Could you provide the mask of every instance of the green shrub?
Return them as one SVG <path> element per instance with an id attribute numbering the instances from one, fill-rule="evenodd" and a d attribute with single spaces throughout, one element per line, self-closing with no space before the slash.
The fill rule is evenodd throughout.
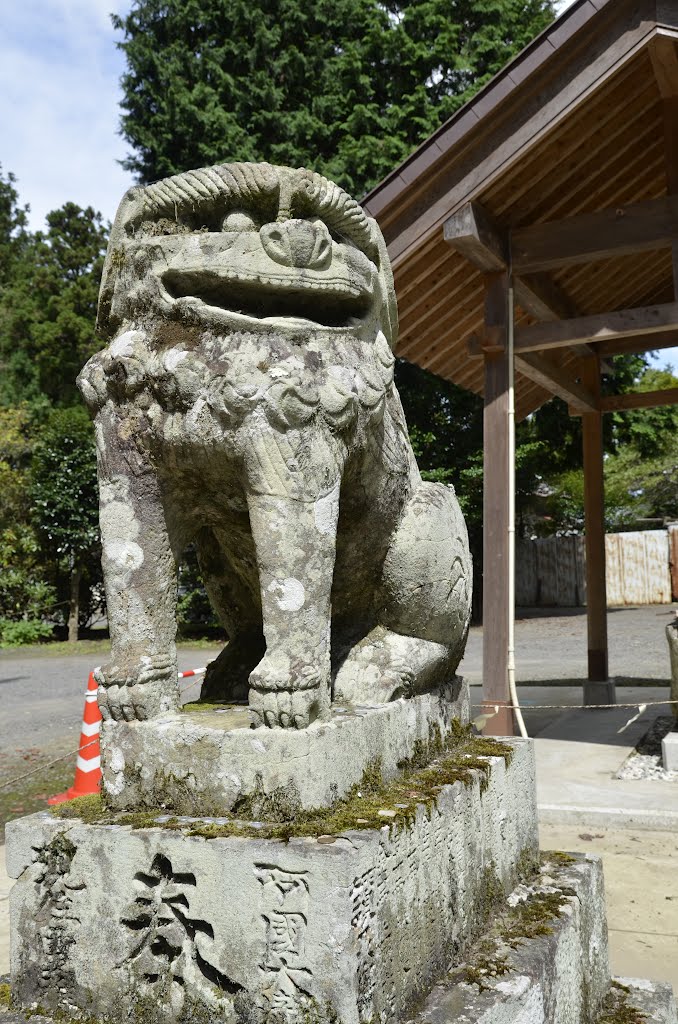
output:
<path id="1" fill-rule="evenodd" d="M 52 638 L 53 627 L 49 624 L 37 619 L 30 619 L 14 621 L 6 618 L 0 618 L 0 647 L 12 647 L 27 644 L 32 644 Z"/>

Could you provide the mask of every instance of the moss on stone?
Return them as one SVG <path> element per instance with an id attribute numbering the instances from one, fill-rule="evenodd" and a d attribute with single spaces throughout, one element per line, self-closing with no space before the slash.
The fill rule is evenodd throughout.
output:
<path id="1" fill-rule="evenodd" d="M 601 1013 L 596 1024 L 644 1024 L 648 1019 L 647 1015 L 633 1006 L 630 1000 L 630 989 L 619 982 L 612 981 L 610 988 L 603 1002 Z"/>
<path id="2" fill-rule="evenodd" d="M 245 798 L 229 813 L 216 807 L 200 814 L 230 818 L 223 824 L 207 822 L 183 823 L 174 818 L 159 823 L 156 819 L 165 813 L 160 807 L 120 814 L 108 810 L 101 798 L 78 798 L 65 814 L 63 806 L 52 809 L 57 817 L 80 818 L 88 823 L 127 825 L 135 829 L 158 827 L 173 830 L 183 830 L 189 835 L 211 839 L 235 836 L 288 840 L 293 837 L 335 835 L 351 830 L 381 829 L 385 826 L 404 828 L 412 822 L 420 806 L 429 813 L 443 787 L 460 782 L 468 787 L 479 777 L 481 792 L 487 788 L 492 767 L 491 758 L 500 756 L 509 764 L 513 750 L 508 743 L 471 735 L 470 728 L 461 725 L 444 741 L 439 728 L 433 726 L 428 738 L 401 767 L 400 775 L 391 780 L 383 780 L 381 761 L 376 760 L 367 766 L 359 783 L 329 808 L 302 809 L 298 794 L 287 787 L 266 794 L 260 781 L 252 795 Z M 435 751 L 435 760 L 429 758 Z"/>
<path id="3" fill-rule="evenodd" d="M 504 901 L 499 880 L 493 885 L 490 878 L 485 881 L 482 902 L 488 921 L 486 933 L 468 953 L 466 963 L 454 972 L 459 979 L 478 986 L 480 992 L 491 988 L 491 981 L 512 971 L 511 952 L 522 942 L 551 934 L 553 923 L 575 892 L 566 886 L 560 886 L 554 891 L 538 891 L 539 874 L 532 881 L 536 891 L 527 892 L 526 899 L 512 907 Z M 623 1024 L 636 1024 L 635 1020 Z"/>
<path id="4" fill-rule="evenodd" d="M 478 943 L 472 962 L 464 966 L 461 979 L 470 984 L 475 984 L 480 992 L 486 991 L 491 989 L 489 982 L 505 975 L 511 971 L 511 964 L 506 958 L 498 954 L 494 944 L 488 941 Z"/>
<path id="5" fill-rule="evenodd" d="M 543 865 L 549 864 L 550 863 L 559 866 L 567 866 L 577 863 L 577 858 L 563 851 L 546 851 L 541 853 L 541 861 Z"/>
<path id="6" fill-rule="evenodd" d="M 569 897 L 576 895 L 572 889 L 564 887 L 555 892 L 534 892 L 524 901 L 516 905 L 500 930 L 500 937 L 514 949 L 519 942 L 540 936 L 552 934 L 552 922 L 560 916 L 561 909 L 569 903 Z"/>
<path id="7" fill-rule="evenodd" d="M 7 983 L 0 983 L 0 1007 L 9 1008 L 11 1003 L 11 996 L 10 985 Z"/>
<path id="8" fill-rule="evenodd" d="M 178 710 L 183 713 L 199 713 L 227 710 L 233 708 L 240 708 L 244 705 L 222 702 L 215 702 L 198 699 L 198 700 L 186 703 Z"/>
<path id="9" fill-rule="evenodd" d="M 50 811 L 53 815 L 63 819 L 78 819 L 87 824 L 99 823 L 107 812 L 105 804 L 101 795 L 97 793 L 78 797 L 66 803 L 50 807 Z"/>

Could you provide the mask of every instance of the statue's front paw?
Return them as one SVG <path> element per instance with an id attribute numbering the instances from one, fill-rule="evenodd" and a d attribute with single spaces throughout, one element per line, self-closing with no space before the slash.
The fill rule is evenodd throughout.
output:
<path id="1" fill-rule="evenodd" d="M 98 684 L 98 705 L 104 720 L 145 720 L 176 708 L 179 702 L 177 674 L 174 659 L 166 655 L 145 656 L 132 664 L 108 664 L 95 670 L 94 676 Z"/>
<path id="2" fill-rule="evenodd" d="M 291 674 L 288 660 L 265 656 L 257 667 L 250 675 L 249 705 L 252 722 L 255 727 L 260 726 L 303 729 L 316 720 L 326 720 L 329 716 L 330 704 L 328 674 L 309 665 Z"/>

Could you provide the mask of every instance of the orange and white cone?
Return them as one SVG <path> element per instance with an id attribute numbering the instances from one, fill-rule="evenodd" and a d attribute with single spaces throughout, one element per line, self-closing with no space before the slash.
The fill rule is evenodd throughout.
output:
<path id="1" fill-rule="evenodd" d="M 101 785 L 100 750 L 99 736 L 102 718 L 97 701 L 97 692 L 98 686 L 92 671 L 89 675 L 87 688 L 85 692 L 85 704 L 75 774 L 74 784 L 67 791 L 49 798 L 47 804 L 53 805 L 62 803 L 80 796 L 98 793 Z"/>

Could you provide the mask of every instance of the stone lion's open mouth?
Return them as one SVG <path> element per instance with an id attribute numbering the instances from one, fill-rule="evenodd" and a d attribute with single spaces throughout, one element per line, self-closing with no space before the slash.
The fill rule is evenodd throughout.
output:
<path id="1" fill-rule="evenodd" d="M 258 320 L 279 319 L 302 319 L 327 327 L 348 327 L 363 318 L 369 309 L 370 299 L 368 292 L 339 279 L 318 280 L 301 271 L 298 278 L 277 278 L 233 276 L 226 277 L 203 272 L 199 274 L 171 270 L 163 275 L 163 285 L 172 299 L 192 299 L 231 313 Z"/>

